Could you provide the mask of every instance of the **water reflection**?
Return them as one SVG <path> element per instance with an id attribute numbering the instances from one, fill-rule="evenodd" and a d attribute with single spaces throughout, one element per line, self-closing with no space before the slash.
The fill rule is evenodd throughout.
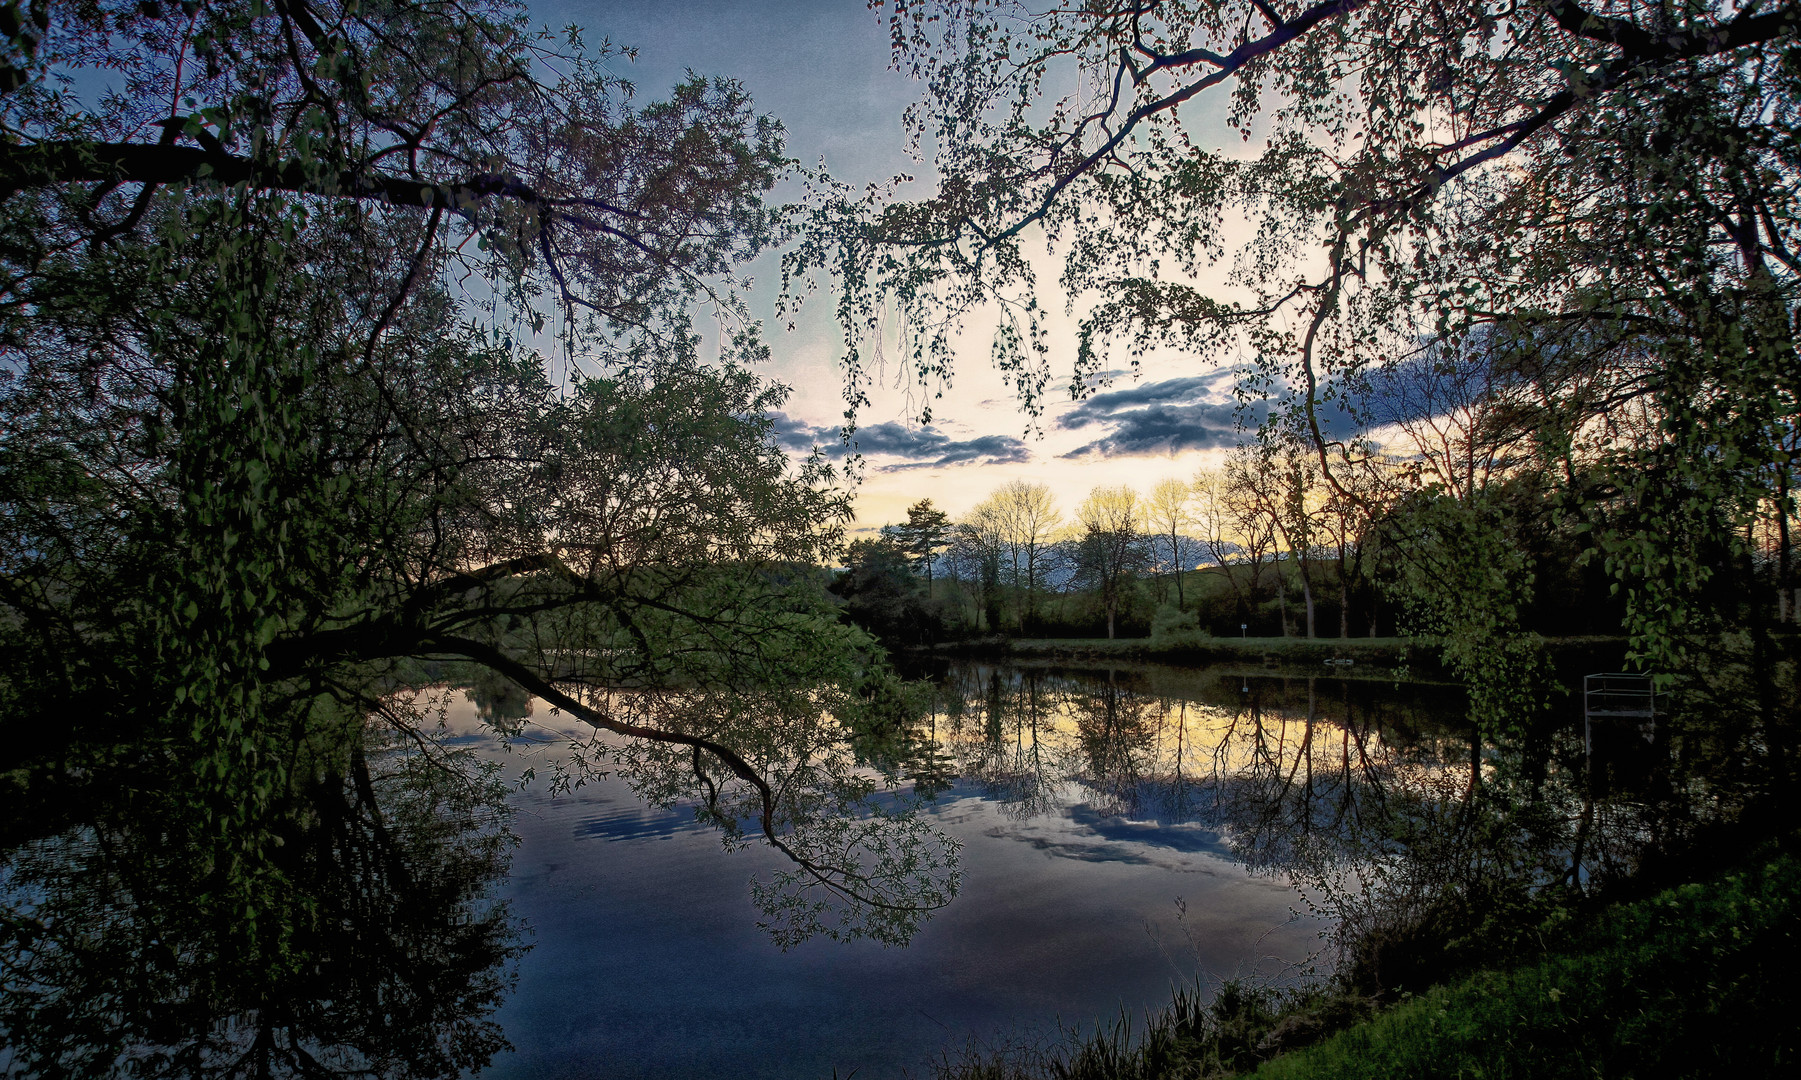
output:
<path id="1" fill-rule="evenodd" d="M 1168 670 L 955 665 L 940 673 L 936 695 L 854 731 L 820 725 L 820 700 L 738 694 L 731 712 L 699 692 L 594 696 L 614 717 L 732 739 L 799 808 L 858 827 L 906 800 L 875 790 L 886 775 L 909 781 L 921 821 L 965 846 L 969 888 L 904 950 L 813 942 L 778 952 L 744 896 L 747 873 L 780 874 L 784 861 L 756 846 L 724 863 L 718 847 L 754 834 L 755 796 L 683 748 L 636 748 L 583 735 L 576 721 L 500 684 L 453 694 L 437 746 L 375 744 L 327 769 L 279 810 L 281 881 L 254 934 L 219 922 L 208 897 L 216 850 L 178 791 L 83 806 L 88 818 L 16 846 L 0 873 L 0 1025 L 15 1044 L 0 1073 L 453 1076 L 495 1058 L 496 1074 L 619 1075 L 895 1075 L 967 1035 L 1161 1005 L 1172 980 L 1288 969 L 1307 955 L 1321 922 L 1287 922 L 1293 885 L 1359 949 L 1346 957 L 1386 982 L 1427 959 L 1381 952 L 1385 925 L 1439 917 L 1454 929 L 1460 904 L 1509 883 L 1554 886 L 1570 869 L 1631 860 L 1663 826 L 1647 797 L 1584 788 L 1579 729 L 1546 729 L 1527 748 L 1473 744 L 1456 688 Z M 511 877 L 501 791 L 480 761 L 541 770 L 538 784 L 510 794 L 525 843 Z M 857 840 L 782 818 L 777 833 L 817 852 Z M 588 786 L 555 794 L 547 780 L 585 754 Z M 524 958 L 515 920 L 496 889 L 538 928 L 542 949 Z M 854 816 L 826 796 L 876 793 Z M 523 974 L 518 996 L 506 1002 L 515 964 Z"/>
<path id="2" fill-rule="evenodd" d="M 0 1031 L 6 1035 L 0 1065 L 8 1075 L 221 1077 L 316 1076 L 445 1077 L 481 1068 L 508 1044 L 492 1014 L 511 988 L 513 964 L 526 948 L 505 903 L 492 898 L 507 869 L 513 839 L 505 827 L 504 792 L 476 764 L 379 741 L 355 748 L 342 768 L 324 770 L 275 812 L 273 866 L 280 887 L 265 894 L 250 924 L 224 919 L 217 894 L 230 876 L 202 814 L 181 791 L 138 792 L 85 806 L 84 822 L 28 841 L 9 851 L 0 872 Z"/>
<path id="3" fill-rule="evenodd" d="M 1056 816 L 1084 830 L 1092 843 L 1047 845 L 1046 851 L 1080 860 L 1149 859 L 1152 851 L 1211 853 L 1287 880 L 1314 911 L 1339 927 L 1339 947 L 1353 954 L 1387 925 L 1425 918 L 1471 893 L 1501 864 L 1518 878 L 1521 853 L 1497 845 L 1497 819 L 1518 822 L 1515 792 L 1485 800 L 1497 783 L 1497 752 L 1471 743 L 1461 691 L 1452 687 L 1366 682 L 1335 678 L 1288 678 L 1150 668 L 1096 669 L 954 665 L 943 672 L 937 712 L 921 726 L 916 751 L 951 763 L 962 787 L 994 801 L 1022 825 Z M 1564 817 L 1575 823 L 1578 807 L 1569 805 Z"/>
<path id="4" fill-rule="evenodd" d="M 1022 824 L 1057 816 L 1081 826 L 1098 844 L 1046 848 L 1076 859 L 1128 858 L 1128 850 L 1216 851 L 1290 882 L 1314 911 L 1336 924 L 1341 977 L 1366 989 L 1428 983 L 1442 974 L 1441 961 L 1497 910 L 1527 912 L 1543 896 L 1626 877 L 1650 859 L 1666 858 L 1674 837 L 1703 835 L 1710 821 L 1730 819 L 1733 777 L 1754 772 L 1729 762 L 1709 776 L 1696 769 L 1695 733 L 1720 726 L 1678 711 L 1647 738 L 1635 733 L 1610 755 L 1602 738 L 1585 745 L 1576 707 L 1548 709 L 1506 742 L 1483 742 L 1464 719 L 1466 704 L 1458 688 L 1325 678 L 1257 676 L 1138 667 L 1107 669 L 954 665 L 943 671 L 937 711 L 920 726 L 916 750 L 955 769 L 961 788 L 996 802 Z"/>
<path id="5" fill-rule="evenodd" d="M 1452 688 L 1358 684 L 1348 680 L 1259 678 L 1213 673 L 1031 668 L 967 665 L 945 671 L 938 707 L 922 728 L 914 753 L 948 764 L 963 781 L 1019 819 L 1080 808 L 1098 821 L 1126 820 L 1172 826 L 1199 821 L 1224 828 L 1236 856 L 1258 867 L 1292 863 L 1303 838 L 1360 823 L 1383 811 L 1397 788 L 1413 793 L 1470 786 L 1468 739 L 1455 731 L 1461 696 Z"/>
<path id="6" fill-rule="evenodd" d="M 617 775 L 557 798 L 537 787 L 519 793 L 521 846 L 511 892 L 545 944 L 523 963 L 520 994 L 502 1013 L 520 1052 L 496 1061 L 496 1076 L 587 1076 L 603 1060 L 610 1075 L 669 1078 L 710 1075 L 790 1077 L 930 1075 L 927 1063 L 943 1048 L 977 1037 L 1049 1031 L 1058 1018 L 1078 1022 L 1166 1005 L 1171 986 L 1204 975 L 1276 975 L 1316 950 L 1318 921 L 1291 919 L 1292 896 L 1283 884 L 1236 866 L 1218 831 L 1194 822 L 1168 824 L 1094 812 L 1085 786 L 1058 773 L 1050 729 L 1032 739 L 1030 708 L 1002 721 L 998 740 L 981 707 L 923 709 L 909 731 L 873 732 L 862 744 L 868 770 L 905 772 L 915 791 L 937 790 L 921 815 L 963 846 L 962 893 L 902 950 L 814 940 L 782 953 L 756 927 L 744 879 L 768 871 L 771 853 L 755 845 L 725 855 L 690 794 L 663 811 L 645 811 Z M 961 766 L 951 732 L 967 726 L 973 751 L 994 761 L 998 775 L 980 781 Z M 1053 810 L 1033 816 L 993 793 L 1035 785 Z M 545 758 L 511 759 L 511 768 L 545 768 Z M 557 718 L 542 714 L 533 725 L 557 726 Z"/>

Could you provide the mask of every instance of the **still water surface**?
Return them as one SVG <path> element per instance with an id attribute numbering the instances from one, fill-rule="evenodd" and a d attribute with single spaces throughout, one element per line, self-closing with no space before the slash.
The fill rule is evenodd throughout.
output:
<path id="1" fill-rule="evenodd" d="M 928 727 L 937 749 L 910 764 L 916 786 L 936 794 L 924 812 L 963 844 L 961 893 L 906 949 L 812 940 L 784 953 L 759 929 L 747 882 L 782 865 L 760 845 L 728 853 L 688 807 L 648 808 L 616 777 L 553 798 L 540 784 L 514 795 L 519 844 L 503 891 L 536 945 L 518 964 L 518 987 L 496 1015 L 515 1049 L 497 1056 L 486 1077 L 888 1077 L 926 1074 L 934 1057 L 977 1040 L 1037 1039 L 1066 1026 L 1165 1005 L 1173 986 L 1236 977 L 1291 982 L 1320 950 L 1324 922 L 1310 914 L 1283 861 L 1296 829 L 1327 828 L 1354 808 L 1370 777 L 1433 767 L 1433 731 L 1463 708 L 1456 693 L 1429 688 L 1156 669 L 1086 670 L 959 665 L 937 673 L 942 688 Z M 446 718 L 457 738 L 518 769 L 544 766 L 559 733 L 578 734 L 573 724 L 538 705 L 531 722 L 543 747 L 501 748 L 467 701 L 454 702 Z"/>

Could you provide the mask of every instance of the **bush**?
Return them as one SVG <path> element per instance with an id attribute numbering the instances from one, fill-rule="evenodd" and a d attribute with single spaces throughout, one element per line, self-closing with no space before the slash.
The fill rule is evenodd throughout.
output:
<path id="1" fill-rule="evenodd" d="M 1201 628 L 1198 615 L 1193 612 L 1185 612 L 1166 604 L 1158 607 L 1152 620 L 1150 637 L 1152 644 L 1161 647 L 1175 647 L 1198 644 L 1212 637 L 1211 633 Z"/>

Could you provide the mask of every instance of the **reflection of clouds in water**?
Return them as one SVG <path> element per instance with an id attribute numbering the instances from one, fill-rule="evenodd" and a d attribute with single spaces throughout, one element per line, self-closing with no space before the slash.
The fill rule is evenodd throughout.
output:
<path id="1" fill-rule="evenodd" d="M 989 819 L 993 806 L 993 800 L 985 798 L 975 791 L 963 791 L 958 796 L 940 795 L 937 801 L 926 805 L 925 812 L 933 816 L 940 825 L 949 828 L 960 826 L 974 826 Z"/>
<path id="2" fill-rule="evenodd" d="M 965 787 L 955 799 L 943 796 L 926 810 L 944 827 L 961 836 L 1023 843 L 1050 856 L 1088 862 L 1101 862 L 1156 867 L 1180 873 L 1213 875 L 1219 871 L 1211 863 L 1214 858 L 1232 861 L 1231 849 L 1226 839 L 1217 831 L 1192 823 L 1170 823 L 1106 816 L 1089 804 L 1076 804 L 1055 813 L 1044 813 L 1021 819 L 1005 812 L 1006 808 L 976 787 Z"/>
<path id="3" fill-rule="evenodd" d="M 1234 852 L 1261 865 L 1290 858 L 1295 833 L 1343 833 L 1372 799 L 1376 812 L 1395 790 L 1441 798 L 1443 782 L 1467 775 L 1460 736 L 1442 726 L 1439 717 L 1462 717 L 1462 696 L 1414 687 L 1405 692 L 1337 679 L 1182 672 L 1178 684 L 1128 671 L 1087 672 L 967 664 L 952 666 L 943 683 L 949 699 L 942 721 L 934 714 L 932 734 L 965 778 L 957 787 L 994 801 L 1006 815 L 1026 822 L 1050 813 L 1092 820 L 1094 836 L 1225 856 Z M 1189 835 L 1161 830 L 1191 821 L 1221 831 Z"/>
<path id="4" fill-rule="evenodd" d="M 1219 871 L 1213 860 L 1231 860 L 1231 851 L 1219 832 L 1190 824 L 1170 825 L 1103 815 L 1090 806 L 1080 804 L 1057 818 L 1039 817 L 1022 822 L 994 825 L 982 831 L 987 838 L 1020 842 L 1051 857 L 1087 862 L 1100 862 L 1155 867 L 1175 873 L 1217 875 Z"/>
<path id="5" fill-rule="evenodd" d="M 1194 823 L 1171 823 L 1101 815 L 1092 806 L 1082 805 L 1071 808 L 1070 818 L 1088 832 L 1110 842 L 1135 843 L 1191 854 L 1203 853 L 1225 858 L 1232 857 L 1231 849 L 1219 832 Z"/>
<path id="6" fill-rule="evenodd" d="M 952 742 L 949 720 L 939 721 L 952 750 L 977 742 L 989 772 L 963 775 L 921 808 L 932 823 L 964 841 L 964 893 L 904 951 L 814 942 L 780 954 L 756 926 L 744 879 L 774 861 L 753 851 L 726 858 L 714 833 L 693 822 L 691 805 L 647 809 L 617 774 L 552 799 L 541 778 L 578 727 L 540 707 L 509 752 L 478 723 L 468 702 L 452 701 L 448 719 L 457 735 L 484 742 L 510 778 L 533 766 L 541 780 L 512 795 L 525 845 L 515 859 L 508 893 L 541 936 L 505 1018 L 521 1053 L 500 1063 L 498 1075 L 589 1075 L 597 1060 L 626 1075 L 846 1075 L 874 1077 L 962 1042 L 965 1033 L 1116 1015 L 1116 1009 L 1166 1006 L 1170 978 L 1186 982 L 1197 971 L 1234 972 L 1274 951 L 1286 961 L 1307 955 L 1315 928 L 1289 925 L 1290 894 L 1215 855 L 1218 837 L 1201 826 L 1174 825 L 1168 808 L 1147 788 L 1129 815 L 1102 818 L 1100 798 L 1079 778 L 1088 774 L 1074 723 L 1064 712 L 1034 733 L 1030 714 L 1004 727 L 993 751 L 985 733 L 969 732 Z M 897 791 L 874 800 L 884 810 L 898 809 L 909 797 Z M 995 794 L 1025 790 L 1039 798 L 1009 805 Z M 1188 921 L 1175 920 L 1177 896 L 1190 901 Z M 1159 761 L 1147 759 L 1141 774 L 1159 775 Z"/>
<path id="7" fill-rule="evenodd" d="M 640 803 L 601 799 L 590 801 L 594 810 L 576 815 L 571 824 L 572 836 L 577 839 L 595 839 L 624 841 L 669 839 L 677 835 L 702 831 L 692 808 L 680 807 L 663 810 L 648 807 Z"/>

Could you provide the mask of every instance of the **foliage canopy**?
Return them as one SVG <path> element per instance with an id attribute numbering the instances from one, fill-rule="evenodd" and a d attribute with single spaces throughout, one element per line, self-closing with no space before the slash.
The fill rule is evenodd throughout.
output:
<path id="1" fill-rule="evenodd" d="M 8 851 L 64 833 L 82 800 L 123 792 L 165 804 L 169 842 L 189 853 L 197 920 L 234 928 L 230 952 L 258 971 L 288 971 L 315 946 L 283 912 L 294 868 L 276 855 L 298 798 L 349 772 L 373 716 L 431 755 L 431 726 L 393 697 L 402 687 L 455 677 L 508 681 L 608 734 L 590 750 L 638 769 L 647 795 L 692 803 L 734 838 L 743 823 L 794 859 L 797 871 L 763 906 L 784 941 L 818 930 L 901 941 L 956 890 L 954 850 L 900 811 L 852 822 L 874 780 L 851 762 L 847 729 L 902 701 L 868 638 L 841 624 L 814 568 L 836 549 L 848 503 L 821 460 L 793 466 L 773 441 L 769 415 L 787 393 L 753 371 L 768 350 L 745 328 L 716 363 L 700 360 L 687 309 L 697 299 L 734 311 L 732 269 L 777 235 L 764 195 L 785 167 L 780 131 L 731 81 L 692 79 L 645 106 L 603 63 L 622 50 L 531 32 L 519 5 L 245 0 L 239 3 L 4 5 L 0 24 L 0 709 L 0 802 Z M 561 375 L 528 337 L 556 317 Z M 655 708 L 619 689 L 669 692 Z"/>
<path id="2" fill-rule="evenodd" d="M 907 115 L 915 146 L 933 146 L 939 192 L 917 203 L 843 189 L 822 197 L 790 270 L 833 269 L 851 355 L 888 304 L 909 320 L 914 372 L 928 385 L 949 373 L 956 337 L 972 314 L 998 319 L 994 355 L 1035 409 L 1052 378 L 1039 245 L 1061 257 L 1056 285 L 1082 316 L 1070 386 L 1077 395 L 1115 356 L 1169 346 L 1215 361 L 1248 362 L 1242 392 L 1283 402 L 1271 423 L 1309 441 L 1326 477 L 1346 492 L 1368 449 L 1330 435 L 1329 410 L 1374 424 L 1380 376 L 1432 349 L 1486 353 L 1513 388 L 1511 421 L 1557 480 L 1557 494 L 1629 597 L 1629 628 L 1640 660 L 1666 670 L 1690 663 L 1684 642 L 1722 617 L 1708 597 L 1707 537 L 1742 535 L 1751 516 L 1787 499 L 1801 386 L 1792 333 L 1796 280 L 1796 113 L 1801 83 L 1794 38 L 1801 11 L 1792 4 L 1430 3 L 1390 0 L 1103 3 L 1041 9 L 1007 0 L 948 0 L 889 7 L 894 64 L 924 81 L 926 98 Z M 1622 437 L 1622 419 L 1643 415 L 1650 425 Z"/>

